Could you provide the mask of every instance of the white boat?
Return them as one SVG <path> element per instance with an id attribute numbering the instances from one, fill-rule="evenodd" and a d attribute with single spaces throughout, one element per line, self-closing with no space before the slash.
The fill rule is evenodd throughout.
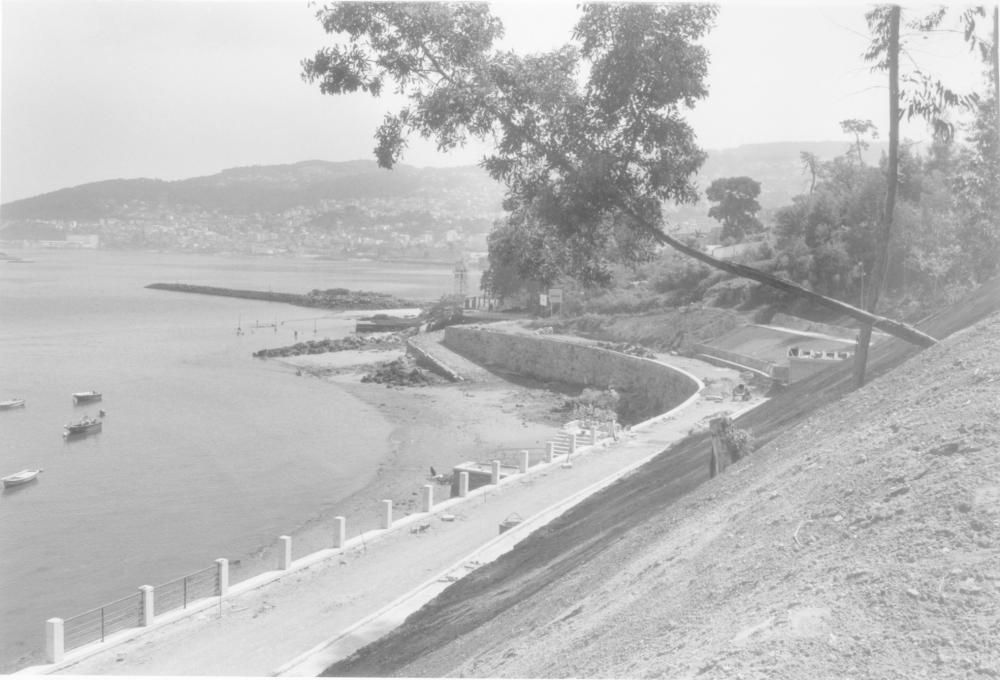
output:
<path id="1" fill-rule="evenodd" d="M 88 391 L 82 392 L 73 393 L 72 396 L 75 403 L 83 403 L 101 401 L 102 399 L 102 393 L 95 391 Z"/>
<path id="2" fill-rule="evenodd" d="M 35 480 L 37 477 L 43 470 L 39 469 L 26 469 L 14 474 L 0 478 L 5 488 L 25 484 Z"/>
<path id="3" fill-rule="evenodd" d="M 11 400 L 0 401 L 0 410 L 4 410 L 18 408 L 25 406 L 25 399 L 14 398 L 16 399 L 9 399 Z"/>
<path id="4" fill-rule="evenodd" d="M 76 423 L 70 423 L 64 426 L 66 431 L 65 436 L 87 434 L 91 432 L 99 432 L 102 428 L 102 421 L 88 416 L 85 416 Z"/>

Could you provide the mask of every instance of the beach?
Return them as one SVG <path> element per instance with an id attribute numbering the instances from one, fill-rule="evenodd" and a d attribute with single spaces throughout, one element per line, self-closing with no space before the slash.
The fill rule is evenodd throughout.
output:
<path id="1" fill-rule="evenodd" d="M 400 348 L 372 348 L 272 359 L 301 371 L 302 380 L 322 380 L 376 409 L 392 426 L 388 453 L 381 459 L 369 481 L 358 491 L 337 502 L 301 527 L 288 529 L 295 539 L 295 558 L 329 546 L 333 516 L 346 517 L 348 538 L 379 527 L 382 500 L 392 500 L 395 518 L 419 511 L 419 493 L 424 484 L 434 484 L 431 468 L 438 474 L 449 475 L 456 464 L 515 456 L 518 450 L 528 449 L 540 455 L 542 449 L 569 417 L 560 407 L 574 388 L 519 380 L 515 383 L 480 369 L 475 380 L 453 383 L 440 379 L 428 386 L 402 387 L 362 382 L 362 377 L 380 363 L 398 359 L 406 353 Z M 254 561 L 270 565 L 276 558 L 277 543 L 256 554 Z M 436 500 L 443 500 L 451 494 L 449 485 L 435 484 Z"/>

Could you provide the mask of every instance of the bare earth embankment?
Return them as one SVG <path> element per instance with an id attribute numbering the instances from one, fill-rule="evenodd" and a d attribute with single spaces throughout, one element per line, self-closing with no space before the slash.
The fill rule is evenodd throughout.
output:
<path id="1" fill-rule="evenodd" d="M 767 445 L 707 483 L 707 440 L 693 435 L 636 473 L 578 506 L 519 545 L 515 550 L 452 586 L 394 633 L 326 671 L 338 675 L 529 677 L 813 678 L 1000 678 L 1000 314 L 992 314 L 1000 301 L 1000 282 L 993 282 L 970 299 L 921 325 L 939 338 L 976 323 L 923 353 L 891 340 L 874 351 L 871 383 L 850 393 L 850 375 L 834 371 L 814 376 L 736 421 Z"/>

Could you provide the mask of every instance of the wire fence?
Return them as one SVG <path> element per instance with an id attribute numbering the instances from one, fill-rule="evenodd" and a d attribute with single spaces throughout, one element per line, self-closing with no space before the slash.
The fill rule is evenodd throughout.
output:
<path id="1" fill-rule="evenodd" d="M 155 596 L 154 605 L 156 615 L 162 614 L 175 609 L 184 608 L 192 601 L 219 594 L 219 571 L 216 565 L 204 569 L 160 585 L 155 586 L 154 591 Z"/>
<path id="2" fill-rule="evenodd" d="M 67 650 L 97 641 L 104 641 L 107 635 L 140 625 L 143 617 L 143 601 L 141 593 L 137 593 L 98 608 L 65 620 L 64 625 L 64 646 Z"/>

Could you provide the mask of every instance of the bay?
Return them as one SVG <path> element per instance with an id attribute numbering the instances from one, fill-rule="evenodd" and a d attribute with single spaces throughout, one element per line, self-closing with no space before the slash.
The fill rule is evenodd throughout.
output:
<path id="1" fill-rule="evenodd" d="M 339 337 L 353 330 L 352 315 L 280 304 L 145 289 L 150 282 L 170 282 L 295 293 L 338 287 L 376 291 L 424 301 L 452 292 L 453 280 L 450 266 L 368 262 L 97 251 L 10 251 L 31 263 L 0 262 L 0 399 L 26 398 L 27 408 L 0 412 L 0 475 L 28 468 L 44 468 L 38 481 L 0 493 L 0 673 L 42 661 L 45 619 L 70 617 L 132 593 L 142 584 L 156 585 L 211 565 L 214 558 L 248 556 L 318 517 L 372 480 L 379 462 L 390 450 L 387 438 L 393 426 L 377 411 L 329 383 L 297 377 L 292 368 L 252 358 L 252 351 L 314 338 Z M 77 440 L 62 437 L 63 424 L 105 409 L 103 431 Z M 102 403 L 74 406 L 70 393 L 94 389 L 105 394 Z"/>

